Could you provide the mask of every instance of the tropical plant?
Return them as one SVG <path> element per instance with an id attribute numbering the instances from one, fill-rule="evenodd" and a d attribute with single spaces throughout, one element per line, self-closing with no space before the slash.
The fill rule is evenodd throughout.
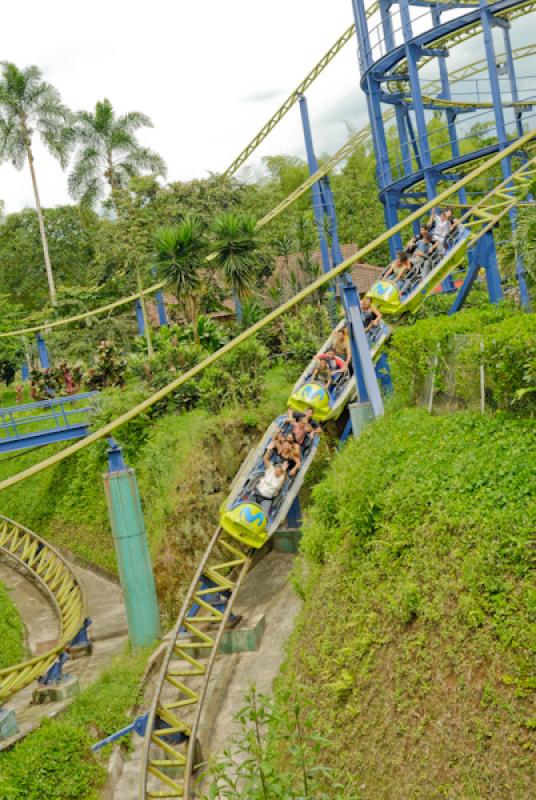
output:
<path id="1" fill-rule="evenodd" d="M 153 239 L 155 251 L 155 264 L 163 278 L 173 285 L 178 300 L 184 303 L 188 320 L 192 324 L 195 341 L 199 341 L 196 322 L 199 306 L 199 292 L 201 285 L 201 269 L 206 263 L 207 244 L 199 218 L 193 215 L 186 215 L 177 225 L 163 226 L 156 230 Z"/>
<path id="2" fill-rule="evenodd" d="M 27 160 L 30 171 L 50 297 L 53 304 L 56 297 L 56 291 L 35 169 L 33 149 L 33 136 L 37 132 L 49 151 L 59 162 L 63 169 L 66 165 L 71 141 L 69 127 L 70 113 L 63 103 L 57 90 L 50 84 L 42 80 L 42 74 L 37 66 L 32 65 L 21 70 L 14 63 L 3 61 L 0 82 L 0 161 L 10 161 L 16 169 L 21 170 Z"/>
<path id="3" fill-rule="evenodd" d="M 72 172 L 69 176 L 68 185 L 70 194 L 83 205 L 92 206 L 105 195 L 106 187 L 111 191 L 125 187 L 131 178 L 135 177 L 146 171 L 165 176 L 166 166 L 160 155 L 148 148 L 141 146 L 137 140 L 136 132 L 143 127 L 153 127 L 150 118 L 141 112 L 133 111 L 117 116 L 110 101 L 106 98 L 96 103 L 95 111 L 81 111 L 77 113 L 73 129 L 75 139 L 79 146 Z"/>
<path id="4" fill-rule="evenodd" d="M 216 217 L 213 224 L 215 261 L 222 271 L 227 285 L 233 293 L 238 319 L 241 315 L 240 302 L 252 289 L 257 272 L 258 262 L 256 251 L 258 246 L 258 242 L 255 219 L 250 215 L 241 213 L 223 212 Z"/>

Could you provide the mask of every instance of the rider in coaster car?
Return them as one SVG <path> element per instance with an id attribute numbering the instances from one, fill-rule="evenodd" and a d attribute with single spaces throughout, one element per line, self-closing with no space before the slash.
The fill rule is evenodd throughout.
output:
<path id="1" fill-rule="evenodd" d="M 281 445 L 277 448 L 274 455 L 274 449 L 271 449 L 269 445 L 265 453 L 263 461 L 266 468 L 274 464 L 287 463 L 288 473 L 290 477 L 294 477 L 301 466 L 301 454 L 300 447 L 296 442 L 292 433 L 282 437 Z"/>
<path id="2" fill-rule="evenodd" d="M 265 472 L 250 495 L 250 500 L 261 506 L 266 513 L 268 513 L 272 500 L 280 493 L 286 481 L 288 470 L 288 463 L 285 461 L 280 464 L 268 464 Z"/>
<path id="3" fill-rule="evenodd" d="M 365 297 L 360 301 L 361 305 L 361 312 L 365 333 L 373 333 L 372 329 L 378 326 L 381 320 L 381 313 L 373 304 L 369 297 Z"/>
<path id="4" fill-rule="evenodd" d="M 428 233 L 428 227 L 425 225 L 421 225 L 420 229 L 418 234 L 416 234 L 409 240 L 405 246 L 405 251 L 411 256 L 413 255 L 419 244 L 423 239 L 425 233 Z"/>
<path id="5" fill-rule="evenodd" d="M 385 280 L 389 280 L 395 283 L 400 290 L 404 287 L 406 280 L 406 275 L 412 267 L 409 255 L 406 251 L 398 251 L 396 258 L 391 264 L 388 269 L 382 277 Z"/>
<path id="6" fill-rule="evenodd" d="M 351 360 L 351 350 L 348 338 L 346 326 L 340 330 L 336 332 L 333 338 L 332 348 L 335 355 L 344 361 L 347 367 L 349 367 Z"/>
<path id="7" fill-rule="evenodd" d="M 447 210 L 445 209 L 440 210 L 434 209 L 430 218 L 429 227 L 433 241 L 436 242 L 440 250 L 443 251 L 445 244 L 445 240 L 450 231 L 451 223 Z"/>
<path id="8" fill-rule="evenodd" d="M 295 415 L 292 409 L 288 409 L 288 413 L 287 418 L 290 424 L 295 441 L 300 447 L 304 447 L 314 438 L 315 430 L 308 417 L 304 414 Z"/>
<path id="9" fill-rule="evenodd" d="M 452 209 L 447 209 L 446 214 L 450 224 L 450 228 L 445 245 L 446 247 L 455 240 L 458 234 L 464 230 L 463 226 L 457 218 L 455 217 Z"/>
<path id="10" fill-rule="evenodd" d="M 434 253 L 439 250 L 439 245 L 433 241 L 432 236 L 426 231 L 423 237 L 416 246 L 412 259 L 412 264 L 420 271 L 423 278 L 427 276 L 431 269 L 431 259 Z"/>
<path id="11" fill-rule="evenodd" d="M 278 428 L 274 433 L 270 441 L 267 446 L 264 458 L 265 466 L 267 462 L 277 463 L 282 460 L 280 457 L 280 453 L 283 446 L 284 440 L 283 432 Z"/>
<path id="12" fill-rule="evenodd" d="M 323 384 L 328 391 L 329 391 L 333 384 L 337 382 L 343 374 L 348 371 L 348 367 L 345 361 L 335 354 L 334 350 L 330 350 L 325 353 L 318 354 L 316 357 L 316 365 L 312 375 L 312 380 L 316 380 Z"/>

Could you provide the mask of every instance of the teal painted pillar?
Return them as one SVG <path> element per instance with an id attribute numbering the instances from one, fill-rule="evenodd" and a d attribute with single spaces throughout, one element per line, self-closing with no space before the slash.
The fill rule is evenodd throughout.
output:
<path id="1" fill-rule="evenodd" d="M 133 647 L 143 646 L 153 642 L 160 637 L 160 618 L 153 573 L 136 475 L 134 470 L 127 467 L 123 459 L 121 449 L 114 440 L 110 437 L 108 454 L 110 467 L 103 477 L 108 508 L 126 610 L 130 641 Z"/>

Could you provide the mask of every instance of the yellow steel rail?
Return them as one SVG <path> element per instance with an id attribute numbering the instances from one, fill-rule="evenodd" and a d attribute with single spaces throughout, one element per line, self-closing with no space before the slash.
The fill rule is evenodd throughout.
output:
<path id="1" fill-rule="evenodd" d="M 163 665 L 149 713 L 142 759 L 140 798 L 177 797 L 189 798 L 191 794 L 191 782 L 200 757 L 197 751 L 197 733 L 204 699 L 213 664 L 238 590 L 250 565 L 250 553 L 219 527 L 212 538 L 199 565 L 168 643 Z M 207 602 L 207 596 L 222 591 L 227 593 L 225 612 L 220 611 Z M 187 739 L 178 742 L 173 740 L 179 732 Z M 210 589 L 203 585 L 202 578 L 208 578 L 211 583 Z"/>
<path id="2" fill-rule="evenodd" d="M 433 42 L 434 48 L 443 47 L 450 49 L 454 47 L 462 44 L 481 33 L 481 21 L 477 20 L 476 22 L 469 24 L 465 27 L 437 38 Z M 497 12 L 493 15 L 506 21 L 511 21 L 532 12 L 536 9 L 536 0 L 522 0 L 513 8 Z M 407 66 L 405 56 L 398 63 L 393 74 L 406 72 Z M 430 62 L 436 56 L 430 55 L 425 55 L 419 59 L 418 66 L 421 68 Z"/>
<path id="3" fill-rule="evenodd" d="M 47 590 L 58 616 L 60 630 L 57 645 L 46 652 L 23 662 L 0 670 L 0 705 L 8 698 L 44 674 L 81 628 L 85 614 L 85 602 L 82 588 L 76 576 L 60 553 L 43 539 L 27 528 L 3 516 L 0 516 L 0 556 L 5 555 L 14 559 L 23 567 L 25 572 L 33 577 Z"/>
<path id="4" fill-rule="evenodd" d="M 356 31 L 354 23 L 343 33 L 283 103 L 227 168 L 223 174 L 227 178 L 235 174 L 270 133 L 292 108 L 299 98 L 310 86 L 348 42 L 352 40 Z M 373 2 L 366 10 L 366 15 L 369 20 L 379 9 L 379 2 Z M 450 5 L 449 0 L 429 0 L 429 5 Z M 479 6 L 471 0 L 461 0 L 461 4 L 471 8 Z"/>
<path id="5" fill-rule="evenodd" d="M 267 136 L 288 113 L 302 94 L 304 94 L 311 85 L 333 59 L 353 37 L 355 33 L 355 25 L 352 24 L 332 46 L 290 95 L 286 99 L 276 112 L 265 124 L 223 173 L 224 177 L 231 177 L 245 162 Z"/>
<path id="6" fill-rule="evenodd" d="M 71 317 L 59 320 L 44 322 L 37 325 L 13 331 L 3 332 L 0 333 L 0 338 L 4 338 L 29 334 L 46 329 L 59 327 L 74 322 L 81 321 L 90 317 L 110 311 L 121 306 L 132 302 L 141 297 L 152 293 L 165 286 L 165 282 L 160 282 L 141 291 L 95 309 L 80 313 Z"/>
<path id="7" fill-rule="evenodd" d="M 363 261 L 365 257 L 385 242 L 394 234 L 403 230 L 429 212 L 437 205 L 444 204 L 461 189 L 497 165 L 505 158 L 512 156 L 516 151 L 521 150 L 536 139 L 536 130 L 528 133 L 516 140 L 506 148 L 487 159 L 462 178 L 448 187 L 388 230 L 374 239 L 329 272 L 316 279 L 308 286 L 229 342 L 143 401 L 83 439 L 68 446 L 61 451 L 0 482 L 0 491 L 11 487 L 59 462 L 90 445 L 94 442 L 110 435 L 117 429 L 151 407 L 220 359 L 313 293 L 349 269 L 357 262 Z"/>

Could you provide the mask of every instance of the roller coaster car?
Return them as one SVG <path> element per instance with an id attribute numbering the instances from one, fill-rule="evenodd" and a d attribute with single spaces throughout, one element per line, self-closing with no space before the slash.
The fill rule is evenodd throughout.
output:
<path id="1" fill-rule="evenodd" d="M 309 408 L 313 408 L 313 419 L 320 422 L 327 420 L 332 414 L 332 407 L 328 390 L 318 382 L 310 381 L 299 387 L 290 397 L 288 403 L 289 407 L 298 412 L 304 412 Z"/>
<path id="2" fill-rule="evenodd" d="M 288 402 L 288 406 L 298 412 L 302 412 L 309 408 L 313 408 L 313 420 L 320 422 L 338 418 L 347 404 L 356 397 L 356 384 L 353 378 L 353 371 L 351 362 L 348 372 L 340 376 L 338 381 L 330 387 L 329 393 L 323 386 L 312 379 L 317 359 L 312 359 L 296 383 Z M 390 333 L 389 327 L 382 323 L 367 336 L 373 360 L 378 357 L 383 345 Z M 335 334 L 344 329 L 347 321 L 342 320 L 319 351 L 324 353 L 332 349 Z"/>
<path id="3" fill-rule="evenodd" d="M 367 295 L 381 312 L 390 315 L 415 311 L 420 305 L 444 279 L 464 261 L 466 255 L 469 232 L 465 229 L 461 228 L 443 256 L 425 277 L 415 281 L 409 290 L 401 293 L 395 283 L 388 280 L 382 279 L 373 284 Z"/>
<path id="4" fill-rule="evenodd" d="M 260 548 L 274 531 L 278 529 L 288 515 L 290 508 L 302 485 L 304 478 L 317 449 L 319 437 L 316 436 L 301 448 L 301 467 L 293 478 L 288 476 L 282 489 L 275 497 L 260 504 L 252 500 L 258 483 L 265 471 L 264 458 L 266 450 L 276 431 L 284 430 L 289 421 L 283 414 L 270 425 L 259 444 L 252 449 L 233 482 L 228 496 L 220 508 L 220 525 L 225 531 L 248 547 Z"/>
<path id="5" fill-rule="evenodd" d="M 382 313 L 395 314 L 400 311 L 402 304 L 399 290 L 395 283 L 384 279 L 375 282 L 366 295 Z"/>
<path id="6" fill-rule="evenodd" d="M 232 508 L 223 511 L 220 518 L 220 524 L 229 534 L 247 546 L 253 548 L 260 548 L 266 541 L 268 537 L 267 530 L 267 525 L 268 521 L 265 513 L 261 507 L 257 504 L 252 502 L 244 502 L 236 505 Z"/>

